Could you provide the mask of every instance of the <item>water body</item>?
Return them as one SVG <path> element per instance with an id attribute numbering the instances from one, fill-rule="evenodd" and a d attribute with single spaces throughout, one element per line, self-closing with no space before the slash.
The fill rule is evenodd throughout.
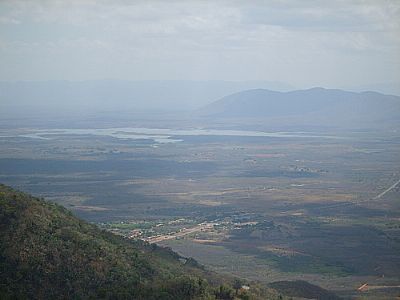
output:
<path id="1" fill-rule="evenodd" d="M 308 132 L 271 132 L 253 131 L 235 130 L 213 129 L 178 129 L 156 128 L 139 128 L 125 128 L 79 129 L 58 129 L 32 130 L 28 132 L 13 135 L 12 137 L 17 137 L 37 139 L 54 139 L 61 135 L 89 135 L 110 137 L 127 140 L 139 140 L 143 139 L 148 140 L 152 140 L 156 143 L 173 143 L 182 142 L 182 139 L 173 138 L 176 136 L 227 136 L 250 137 L 263 137 L 286 138 L 323 138 L 334 139 L 343 138 L 343 137 L 324 135 L 315 134 Z M 11 137 L 9 134 L 7 137 Z"/>

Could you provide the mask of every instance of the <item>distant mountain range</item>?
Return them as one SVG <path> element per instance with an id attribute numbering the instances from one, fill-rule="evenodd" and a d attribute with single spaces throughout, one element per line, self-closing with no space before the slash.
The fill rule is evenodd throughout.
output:
<path id="1" fill-rule="evenodd" d="M 263 89 L 255 89 L 243 91 L 226 96 L 196 111 L 196 115 L 212 119 L 252 119 L 263 120 L 268 123 L 273 123 L 324 126 L 331 126 L 359 128 L 382 126 L 394 127 L 400 124 L 400 96 L 386 95 L 375 92 L 366 92 L 356 93 L 335 89 L 313 88 L 306 90 L 299 90 L 288 92 L 280 92 Z"/>
<path id="2" fill-rule="evenodd" d="M 47 111 L 64 109 L 70 111 L 78 111 L 87 110 L 92 112 L 108 110 L 116 111 L 121 110 L 152 110 L 179 111 L 196 109 L 226 95 L 243 90 L 255 88 L 265 88 L 283 91 L 294 89 L 290 86 L 279 82 L 255 81 L 244 81 L 240 82 L 230 81 L 210 81 L 168 80 L 137 81 L 119 80 L 92 80 L 90 81 L 38 81 L 0 82 L 0 109 L 14 108 L 35 110 L 39 109 Z"/>
<path id="3" fill-rule="evenodd" d="M 348 129 L 361 128 L 400 128 L 400 97 L 373 92 L 352 92 L 336 89 L 315 88 L 290 91 L 293 87 L 277 82 L 255 81 L 234 82 L 230 81 L 141 81 L 107 80 L 95 80 L 93 81 L 48 81 L 26 82 L 0 82 L 0 119 L 5 125 L 14 124 L 24 126 L 33 125 L 29 122 L 34 119 L 43 122 L 49 120 L 45 125 L 50 126 L 55 119 L 59 124 L 63 120 L 67 127 L 73 119 L 114 124 L 123 120 L 127 122 L 135 119 L 134 114 L 146 113 L 149 119 L 160 119 L 171 113 L 171 119 L 199 122 L 198 126 L 204 126 L 203 120 L 223 122 L 230 127 L 229 119 L 237 121 L 261 124 L 266 128 L 293 128 L 297 130 L 303 128 L 344 128 Z M 21 125 L 21 119 L 26 123 Z"/>

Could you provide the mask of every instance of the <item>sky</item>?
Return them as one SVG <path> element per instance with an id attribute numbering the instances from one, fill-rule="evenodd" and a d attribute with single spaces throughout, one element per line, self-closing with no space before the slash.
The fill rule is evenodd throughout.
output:
<path id="1" fill-rule="evenodd" d="M 41 1 L 0 0 L 0 81 L 29 80 L 88 80 L 101 79 L 148 80 L 212 80 L 243 81 L 260 80 L 282 82 L 301 88 L 316 86 L 332 87 L 355 86 L 372 86 L 382 84 L 394 84 L 400 87 L 400 0 L 347 1 L 256 1 L 206 1 L 155 1 L 91 0 L 65 1 L 61 0 Z"/>

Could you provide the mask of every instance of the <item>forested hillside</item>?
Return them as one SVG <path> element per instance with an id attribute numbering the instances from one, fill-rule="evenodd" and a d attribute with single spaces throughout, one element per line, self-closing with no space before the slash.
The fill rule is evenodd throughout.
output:
<path id="1" fill-rule="evenodd" d="M 279 296 L 272 291 L 261 289 L 255 284 L 247 291 L 241 290 L 238 285 L 228 280 L 206 271 L 192 259 L 186 259 L 167 249 L 137 241 L 128 240 L 100 229 L 73 216 L 69 211 L 62 207 L 14 190 L 4 185 L 0 186 L 0 299 L 7 299 L 133 299 L 273 299 Z"/>

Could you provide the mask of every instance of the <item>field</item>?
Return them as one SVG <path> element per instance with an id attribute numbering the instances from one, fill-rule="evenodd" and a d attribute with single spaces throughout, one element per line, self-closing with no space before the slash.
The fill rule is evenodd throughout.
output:
<path id="1" fill-rule="evenodd" d="M 90 132 L 70 133 L 43 130 L 38 137 L 36 129 L 3 129 L 0 133 L 0 181 L 22 190 L 64 205 L 77 215 L 116 233 L 171 247 L 185 256 L 192 257 L 213 270 L 267 283 L 283 280 L 304 280 L 336 292 L 341 296 L 379 298 L 385 295 L 389 297 L 400 294 L 400 139 L 397 133 L 331 132 L 319 136 L 307 134 L 275 136 L 211 135 L 204 134 L 162 135 L 134 138 L 96 134 Z M 371 287 L 359 292 L 358 287 L 366 283 Z"/>

